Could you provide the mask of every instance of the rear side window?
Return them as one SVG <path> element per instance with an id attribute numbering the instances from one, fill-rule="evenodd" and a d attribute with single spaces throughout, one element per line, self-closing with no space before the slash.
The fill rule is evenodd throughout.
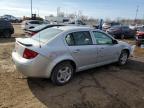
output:
<path id="1" fill-rule="evenodd" d="M 71 33 L 66 36 L 66 41 L 69 46 L 71 46 L 76 45 L 74 46 L 83 45 L 92 45 L 92 43 L 93 45 L 91 36 L 89 32 L 90 31 L 80 31 L 82 32 L 77 32 Z"/>
<path id="2" fill-rule="evenodd" d="M 97 44 L 99 45 L 112 44 L 113 43 L 111 38 L 109 37 L 105 34 L 100 32 L 94 31 L 93 33 Z"/>

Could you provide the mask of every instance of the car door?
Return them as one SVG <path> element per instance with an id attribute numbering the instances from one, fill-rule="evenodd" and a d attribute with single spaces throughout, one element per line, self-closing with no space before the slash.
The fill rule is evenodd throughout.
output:
<path id="1" fill-rule="evenodd" d="M 93 41 L 91 35 L 89 31 L 79 31 L 77 32 L 69 33 L 66 37 L 66 41 L 68 45 L 68 48 L 72 56 L 75 60 L 77 64 L 80 69 L 85 68 L 87 68 L 89 65 L 90 67 L 95 64 L 95 61 L 97 52 L 94 45 L 93 46 Z"/>
<path id="2" fill-rule="evenodd" d="M 97 62 L 100 63 L 105 63 L 103 64 L 110 62 L 117 61 L 119 56 L 118 44 L 113 44 L 113 39 L 108 35 L 102 32 L 98 31 L 93 31 L 93 34 L 95 39 L 95 43 L 96 43 L 95 47 L 97 50 Z"/>

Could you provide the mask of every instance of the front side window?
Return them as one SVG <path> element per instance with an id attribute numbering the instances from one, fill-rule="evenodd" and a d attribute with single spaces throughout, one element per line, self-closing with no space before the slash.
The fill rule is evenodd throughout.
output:
<path id="1" fill-rule="evenodd" d="M 92 45 L 93 43 L 92 44 L 92 39 L 90 33 L 87 31 L 80 31 L 82 32 L 78 32 L 70 33 L 70 34 L 66 36 L 66 41 L 69 46 L 74 45 L 78 45 L 76 46 L 81 45 Z"/>
<path id="2" fill-rule="evenodd" d="M 94 31 L 93 33 L 96 41 L 96 43 L 101 45 L 102 44 L 112 44 L 112 39 L 110 37 L 103 33 Z"/>

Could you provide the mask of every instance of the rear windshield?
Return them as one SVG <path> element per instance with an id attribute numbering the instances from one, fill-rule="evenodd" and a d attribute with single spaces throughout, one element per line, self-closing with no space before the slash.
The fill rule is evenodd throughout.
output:
<path id="1" fill-rule="evenodd" d="M 54 28 L 50 28 L 46 29 L 38 33 L 32 37 L 32 39 L 43 42 L 46 42 L 54 37 L 64 31 L 62 31 L 62 30 Z"/>
<path id="2" fill-rule="evenodd" d="M 112 26 L 111 29 L 118 29 L 122 26 Z"/>
<path id="3" fill-rule="evenodd" d="M 46 24 L 41 24 L 43 25 L 36 26 L 36 27 L 31 30 L 33 30 L 37 31 L 42 29 L 46 27 L 48 25 Z"/>
<path id="4" fill-rule="evenodd" d="M 37 31 L 41 30 L 45 28 L 49 28 L 57 26 L 65 26 L 63 25 L 55 25 L 47 24 L 44 24 L 37 26 L 31 30 L 36 31 Z"/>
<path id="5" fill-rule="evenodd" d="M 141 31 L 143 31 L 144 33 L 144 28 L 142 27 L 141 27 L 136 30 Z"/>

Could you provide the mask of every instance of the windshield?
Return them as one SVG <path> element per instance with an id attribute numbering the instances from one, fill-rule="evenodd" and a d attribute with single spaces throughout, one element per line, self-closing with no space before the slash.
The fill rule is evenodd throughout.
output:
<path id="1" fill-rule="evenodd" d="M 32 39 L 43 42 L 46 42 L 54 37 L 62 32 L 62 30 L 54 28 L 49 28 L 47 29 L 46 29 L 38 33 L 32 37 Z"/>

